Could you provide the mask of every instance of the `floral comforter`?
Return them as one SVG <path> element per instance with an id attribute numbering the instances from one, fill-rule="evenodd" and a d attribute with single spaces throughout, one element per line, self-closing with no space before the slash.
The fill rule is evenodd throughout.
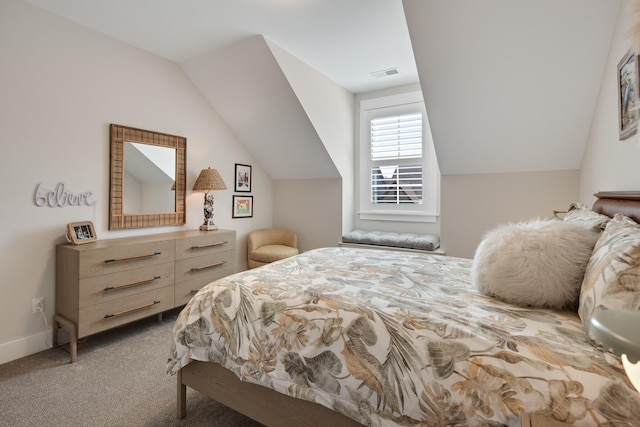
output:
<path id="1" fill-rule="evenodd" d="M 220 363 L 245 381 L 261 384 L 284 394 L 319 403 L 369 426 L 417 425 L 500 425 L 517 420 L 521 411 L 546 414 L 561 421 L 583 425 L 640 425 L 640 395 L 630 386 L 618 360 L 596 349 L 589 341 L 575 313 L 516 307 L 479 294 L 470 283 L 471 260 L 403 252 L 342 248 L 322 248 L 222 279 L 203 288 L 183 310 L 176 321 L 168 371 L 173 374 L 192 359 Z"/>

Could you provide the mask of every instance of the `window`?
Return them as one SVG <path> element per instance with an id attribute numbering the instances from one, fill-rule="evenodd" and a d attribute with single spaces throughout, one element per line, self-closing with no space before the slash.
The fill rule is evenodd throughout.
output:
<path id="1" fill-rule="evenodd" d="M 360 142 L 360 218 L 402 221 L 426 221 L 435 222 L 437 214 L 439 193 L 439 173 L 425 109 L 420 92 L 405 94 L 361 101 L 360 119 L 361 123 Z"/>
<path id="2" fill-rule="evenodd" d="M 411 113 L 390 115 L 370 120 L 370 149 L 371 171 L 371 203 L 376 204 L 422 204 L 422 175 L 423 169 L 421 160 L 423 155 L 422 143 L 423 133 L 422 114 L 418 112 Z"/>

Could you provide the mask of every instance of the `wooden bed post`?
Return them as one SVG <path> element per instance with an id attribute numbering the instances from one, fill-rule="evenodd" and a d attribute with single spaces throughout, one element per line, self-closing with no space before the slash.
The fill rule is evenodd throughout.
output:
<path id="1" fill-rule="evenodd" d="M 186 385 L 183 384 L 182 377 L 182 370 L 177 371 L 177 415 L 178 419 L 182 419 L 186 417 Z"/>

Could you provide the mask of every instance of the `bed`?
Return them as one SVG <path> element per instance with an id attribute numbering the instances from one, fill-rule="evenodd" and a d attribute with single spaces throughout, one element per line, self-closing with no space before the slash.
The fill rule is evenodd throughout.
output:
<path id="1" fill-rule="evenodd" d="M 603 295 L 580 296 L 580 309 L 572 311 L 517 306 L 479 292 L 471 283 L 469 259 L 414 253 L 337 247 L 317 249 L 252 270 L 241 272 L 209 284 L 193 297 L 176 320 L 167 371 L 177 376 L 178 417 L 186 417 L 186 386 L 268 426 L 520 425 L 539 418 L 542 426 L 558 421 L 576 425 L 640 425 L 640 398 L 623 371 L 618 358 L 593 344 L 585 331 L 584 318 Z M 600 193 L 591 213 L 617 218 L 622 211 L 626 222 L 640 221 L 640 193 Z M 599 244 L 599 258 L 590 257 L 587 272 L 597 279 L 605 274 L 593 265 L 608 248 Z"/>

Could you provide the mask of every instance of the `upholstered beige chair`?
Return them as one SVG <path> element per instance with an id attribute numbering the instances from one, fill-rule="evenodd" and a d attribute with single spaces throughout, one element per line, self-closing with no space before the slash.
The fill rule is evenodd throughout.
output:
<path id="1" fill-rule="evenodd" d="M 297 234 L 290 230 L 282 228 L 273 228 L 269 229 L 263 229 L 255 230 L 249 233 L 247 246 L 248 252 L 248 265 L 250 269 L 257 267 L 298 254 L 297 241 Z"/>

